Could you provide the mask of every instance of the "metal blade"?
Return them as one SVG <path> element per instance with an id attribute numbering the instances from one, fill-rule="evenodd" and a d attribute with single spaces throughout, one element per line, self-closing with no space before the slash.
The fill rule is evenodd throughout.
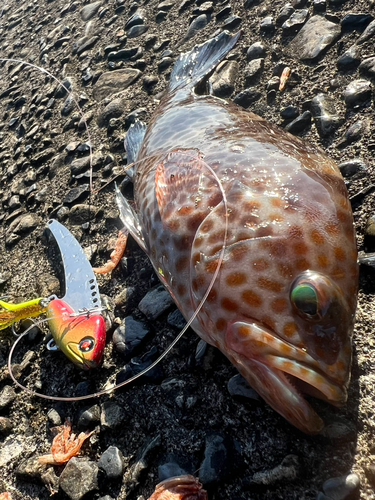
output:
<path id="1" fill-rule="evenodd" d="M 95 275 L 89 262 L 82 248 L 73 235 L 61 224 L 57 221 L 52 219 L 48 221 L 48 226 L 57 242 L 61 253 L 65 276 L 65 296 L 61 299 L 69 304 L 74 311 L 78 313 L 83 310 L 89 310 L 95 308 L 101 308 L 101 303 L 99 291 Z"/>

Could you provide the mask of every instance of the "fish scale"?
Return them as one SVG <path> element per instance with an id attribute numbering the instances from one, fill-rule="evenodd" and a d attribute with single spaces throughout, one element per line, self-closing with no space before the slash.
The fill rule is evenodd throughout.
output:
<path id="1" fill-rule="evenodd" d="M 344 182 L 335 163 L 318 148 L 308 144 L 250 112 L 213 96 L 196 96 L 193 88 L 225 55 L 235 44 L 239 36 L 224 33 L 178 58 L 172 73 L 168 90 L 147 127 L 137 124 L 130 128 L 127 142 L 132 149 L 131 157 L 137 160 L 134 185 L 136 209 L 132 210 L 123 196 L 117 198 L 125 222 L 133 218 L 128 228 L 148 254 L 159 276 L 187 320 L 191 318 L 211 285 L 212 289 L 192 325 L 199 336 L 221 350 L 268 403 L 294 425 L 307 433 L 318 433 L 324 424 L 300 393 L 300 389 L 340 406 L 346 401 L 351 362 L 351 338 L 355 314 L 358 279 L 357 254 L 351 209 Z M 219 273 L 212 286 L 213 275 L 220 265 Z M 225 242 L 225 252 L 221 265 L 220 256 Z M 227 220 L 227 236 L 224 243 L 226 216 Z M 225 191 L 225 204 L 221 190 Z"/>

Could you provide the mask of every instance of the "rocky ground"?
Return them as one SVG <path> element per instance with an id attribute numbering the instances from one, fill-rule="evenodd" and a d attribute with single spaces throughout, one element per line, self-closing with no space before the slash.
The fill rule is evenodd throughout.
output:
<path id="1" fill-rule="evenodd" d="M 107 261 L 120 221 L 114 202 L 114 182 L 108 183 L 116 173 L 129 197 L 132 189 L 122 169 L 126 162 L 123 141 L 127 129 L 137 116 L 147 122 L 165 89 L 172 66 L 178 54 L 222 31 L 243 29 L 243 38 L 219 70 L 210 78 L 214 94 L 234 101 L 320 146 L 339 163 L 347 181 L 353 207 L 360 251 L 375 252 L 374 185 L 374 118 L 373 85 L 375 77 L 375 4 L 374 0 L 251 0 L 221 0 L 204 2 L 197 0 L 111 0 L 94 2 L 53 0 L 3 0 L 0 10 L 0 57 L 14 60 L 0 62 L 0 221 L 2 230 L 0 261 L 0 295 L 10 295 L 14 301 L 61 293 L 59 257 L 45 231 L 46 221 L 53 216 L 65 224 L 89 253 L 93 266 Z M 54 403 L 31 397 L 12 385 L 5 365 L 12 337 L 9 331 L 0 332 L 0 492 L 9 491 L 13 499 L 46 499 L 56 490 L 55 498 L 147 499 L 160 479 L 185 472 L 196 474 L 208 490 L 210 499 L 316 499 L 374 498 L 375 485 L 374 314 L 375 273 L 371 267 L 361 267 L 359 302 L 354 339 L 355 358 L 347 408 L 336 409 L 319 402 L 312 402 L 328 425 L 321 435 L 309 438 L 289 425 L 242 383 L 234 368 L 216 349 L 205 346 L 191 330 L 160 365 L 135 386 L 86 403 Z M 154 360 L 177 334 L 183 321 L 160 287 L 148 292 L 159 283 L 146 256 L 131 241 L 121 267 L 108 276 L 98 278 L 100 289 L 111 310 L 112 324 L 103 366 L 95 372 L 81 373 L 61 354 L 48 353 L 42 333 L 30 335 L 15 358 L 22 381 L 45 393 L 69 396 L 90 393 Z M 40 466 L 36 458 L 51 451 L 52 428 L 70 418 L 75 431 L 95 430 L 80 453 L 64 467 Z M 120 328 L 111 340 L 116 326 L 125 323 L 141 343 L 135 351 L 125 351 Z M 286 65 L 292 70 L 284 92 L 279 92 L 279 78 Z M 94 191 L 90 195 L 89 143 L 92 147 Z M 33 63 L 65 83 L 71 95 L 48 74 L 24 64 Z M 72 97 L 80 104 L 84 121 Z M 84 128 L 88 122 L 90 138 Z"/>

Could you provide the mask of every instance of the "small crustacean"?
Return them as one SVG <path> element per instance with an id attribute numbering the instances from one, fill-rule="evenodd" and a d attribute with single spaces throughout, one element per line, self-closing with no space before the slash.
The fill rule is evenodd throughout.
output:
<path id="1" fill-rule="evenodd" d="M 20 321 L 27 318 L 36 317 L 42 314 L 47 310 L 48 300 L 42 298 L 39 298 L 16 304 L 8 303 L 0 300 L 0 331 L 10 326 L 16 322 Z"/>
<path id="2" fill-rule="evenodd" d="M 93 268 L 93 271 L 98 274 L 106 274 L 114 270 L 118 264 L 125 251 L 127 242 L 128 235 L 128 231 L 119 231 L 118 238 L 116 242 L 115 248 L 111 254 L 109 260 L 101 267 L 97 268 Z"/>
<path id="3" fill-rule="evenodd" d="M 88 433 L 86 432 L 82 432 L 77 436 L 73 433 L 71 433 L 71 424 L 68 418 L 64 424 L 55 428 L 59 433 L 54 437 L 51 448 L 51 454 L 46 455 L 39 457 L 38 461 L 43 464 L 61 465 L 69 460 L 78 454 L 85 440 L 92 435 L 94 431 Z"/>
<path id="4" fill-rule="evenodd" d="M 282 92 L 285 88 L 287 82 L 289 78 L 291 73 L 291 69 L 289 67 L 285 67 L 282 73 L 280 78 L 279 91 L 281 91 Z"/>
<path id="5" fill-rule="evenodd" d="M 174 477 L 167 479 L 157 485 L 154 492 L 148 500 L 207 500 L 208 498 L 206 490 L 202 489 L 202 486 L 198 479 L 191 475 L 181 475 L 183 476 Z"/>

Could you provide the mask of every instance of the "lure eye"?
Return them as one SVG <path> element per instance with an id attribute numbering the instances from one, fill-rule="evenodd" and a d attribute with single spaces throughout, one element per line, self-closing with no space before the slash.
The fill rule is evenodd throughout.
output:
<path id="1" fill-rule="evenodd" d="M 92 351 L 95 345 L 95 342 L 93 338 L 89 337 L 88 337 L 81 340 L 78 347 L 81 352 L 86 353 Z"/>
<path id="2" fill-rule="evenodd" d="M 316 289 L 312 285 L 307 283 L 303 283 L 295 286 L 291 292 L 291 300 L 295 308 L 301 313 L 310 317 L 315 317 L 318 313 L 318 295 Z"/>

